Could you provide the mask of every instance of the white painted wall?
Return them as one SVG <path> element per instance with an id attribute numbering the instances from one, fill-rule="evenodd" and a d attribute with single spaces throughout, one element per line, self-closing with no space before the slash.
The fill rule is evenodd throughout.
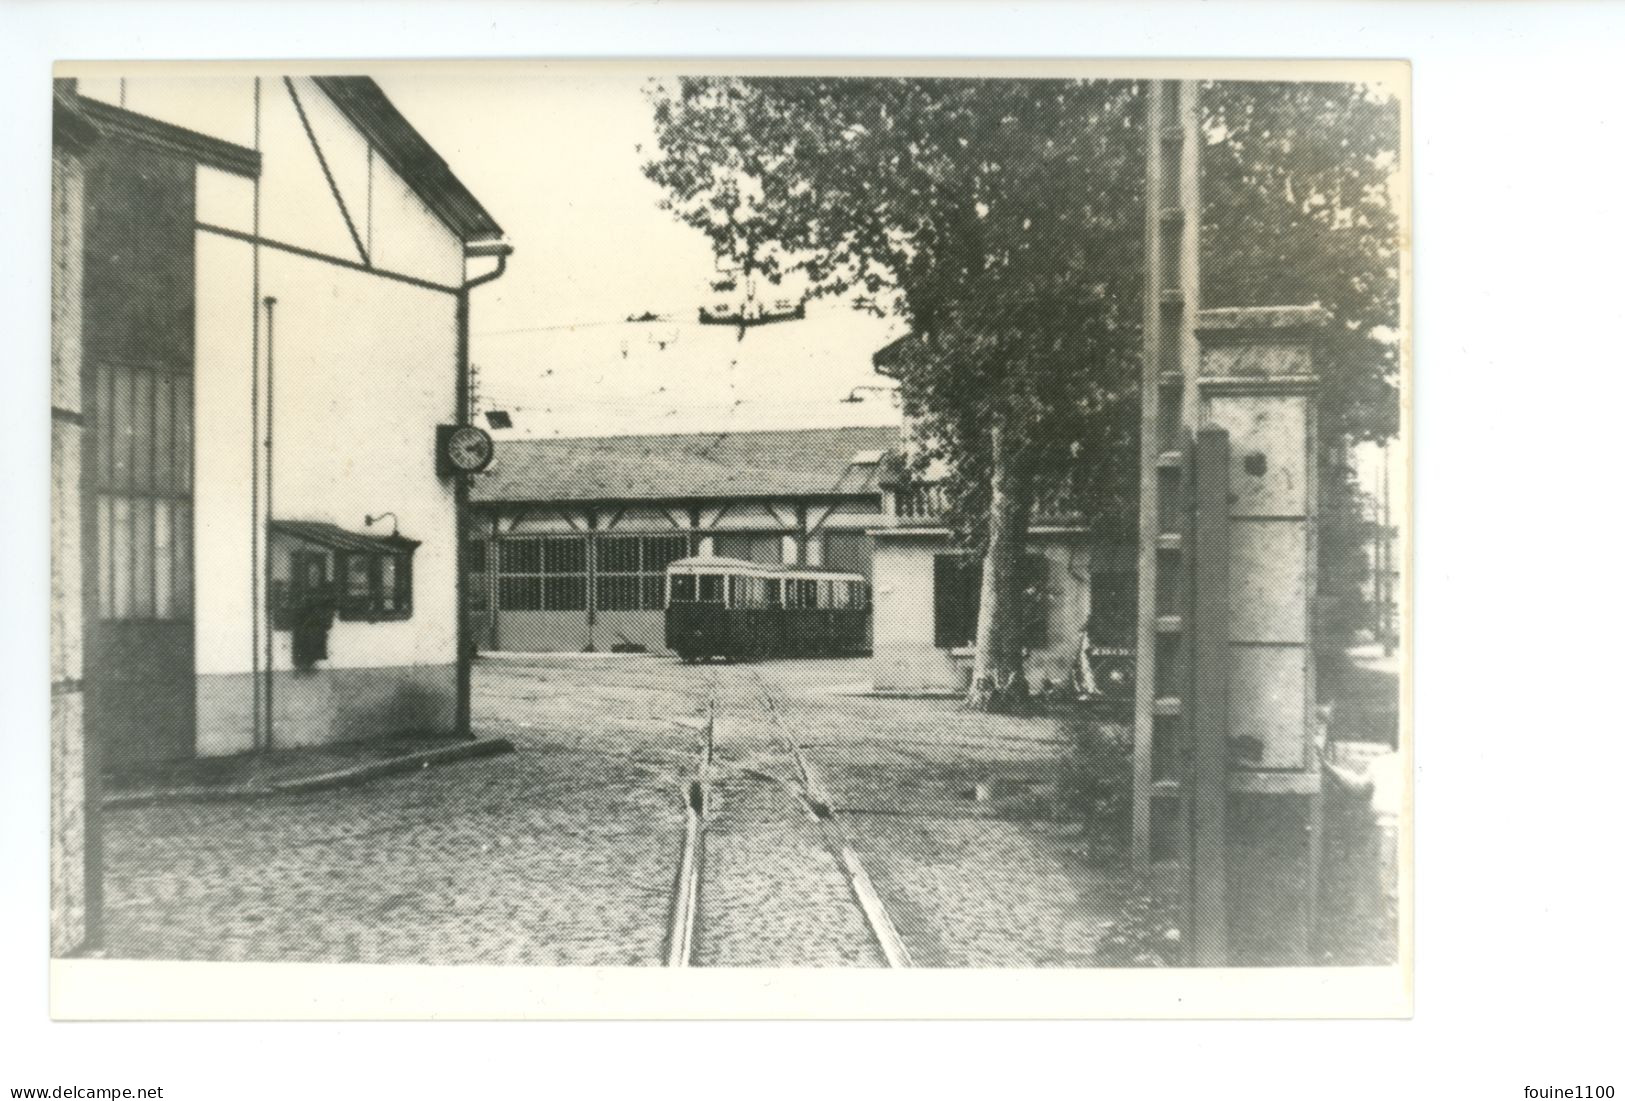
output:
<path id="1" fill-rule="evenodd" d="M 381 623 L 337 622 L 329 639 L 329 668 L 450 663 L 455 657 L 454 511 L 450 486 L 435 475 L 434 428 L 452 417 L 455 381 L 455 309 L 453 297 L 271 250 L 261 250 L 261 295 L 275 296 L 275 514 L 278 518 L 327 521 L 360 532 L 367 513 L 396 512 L 402 534 L 422 542 L 414 558 L 414 611 L 409 620 Z M 252 668 L 251 492 L 251 245 L 202 232 L 198 235 L 197 400 L 198 665 L 200 674 L 245 672 Z M 261 334 L 261 410 L 263 434 L 265 340 Z M 279 667 L 287 662 L 288 636 L 279 633 Z"/>
<path id="2" fill-rule="evenodd" d="M 945 538 L 881 538 L 876 541 L 873 569 L 874 630 L 873 669 L 875 687 L 882 690 L 961 689 L 968 659 L 957 660 L 935 645 L 934 556 L 947 550 Z M 1072 536 L 1037 534 L 1030 537 L 1029 548 L 1047 557 L 1052 596 L 1049 613 L 1047 645 L 1029 654 L 1026 673 L 1035 688 L 1046 678 L 1061 684 L 1069 677 L 1080 631 L 1087 620 L 1089 603 L 1088 554 Z"/>

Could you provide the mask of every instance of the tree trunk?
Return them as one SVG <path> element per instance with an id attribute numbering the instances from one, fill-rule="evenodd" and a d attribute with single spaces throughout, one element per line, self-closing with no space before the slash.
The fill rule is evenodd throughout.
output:
<path id="1" fill-rule="evenodd" d="M 1027 702 L 1028 688 L 1024 673 L 1020 568 L 1026 536 L 1028 505 L 1025 488 L 1013 472 L 1003 426 L 994 426 L 991 431 L 991 469 L 987 545 L 983 566 L 977 627 L 975 664 L 966 703 L 976 709 L 995 712 L 1019 709 Z"/>

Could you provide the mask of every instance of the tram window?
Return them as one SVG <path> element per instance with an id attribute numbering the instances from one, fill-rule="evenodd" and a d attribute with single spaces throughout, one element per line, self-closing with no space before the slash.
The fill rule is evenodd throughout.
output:
<path id="1" fill-rule="evenodd" d="M 696 586 L 694 574 L 672 574 L 671 579 L 671 603 L 693 603 L 696 598 Z"/>
<path id="2" fill-rule="evenodd" d="M 834 605 L 833 593 L 834 583 L 829 581 L 818 581 L 818 606 L 822 608 L 828 608 Z"/>
<path id="3" fill-rule="evenodd" d="M 719 604 L 723 603 L 723 576 L 714 574 L 699 575 L 698 582 L 698 602 L 703 603 L 710 603 Z"/>
<path id="4" fill-rule="evenodd" d="M 852 604 L 852 592 L 851 583 L 842 581 L 834 583 L 832 592 L 833 598 L 832 606 L 836 608 L 849 608 Z"/>
<path id="5" fill-rule="evenodd" d="M 764 582 L 765 590 L 765 602 L 770 606 L 777 606 L 781 604 L 782 598 L 782 582 L 778 579 L 769 579 Z"/>

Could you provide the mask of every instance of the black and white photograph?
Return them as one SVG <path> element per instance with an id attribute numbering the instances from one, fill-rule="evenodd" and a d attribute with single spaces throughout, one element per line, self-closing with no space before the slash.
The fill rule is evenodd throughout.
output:
<path id="1" fill-rule="evenodd" d="M 1618 351 L 1623 7 L 1566 0 L 1157 0 L 0 0 L 3 531 L 0 630 L 0 1097 L 84 1101 L 687 1097 L 1384 1101 L 1412 1097 L 1609 1101 L 1620 1088 L 1618 782 L 1625 760 L 1608 691 L 1619 678 Z"/>
<path id="2" fill-rule="evenodd" d="M 52 94 L 52 955 L 68 960 L 669 969 L 1353 969 L 1408 984 L 1406 98 L 1404 64 L 1255 66 L 1229 71 L 1003 65 L 990 73 L 616 64 L 189 65 L 59 65 Z"/>

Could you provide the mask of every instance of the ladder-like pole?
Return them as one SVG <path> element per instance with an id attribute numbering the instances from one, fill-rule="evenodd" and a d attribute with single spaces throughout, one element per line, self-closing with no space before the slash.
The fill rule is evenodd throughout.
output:
<path id="1" fill-rule="evenodd" d="M 1187 586 L 1159 585 L 1159 572 L 1170 573 L 1169 581 L 1188 576 L 1189 564 L 1183 513 L 1190 489 L 1184 448 L 1196 425 L 1196 377 L 1200 358 L 1194 326 L 1199 305 L 1200 153 L 1198 87 L 1195 81 L 1154 81 L 1148 86 L 1146 126 L 1145 237 L 1146 254 L 1143 335 L 1135 702 L 1131 855 L 1137 872 L 1149 871 L 1157 800 L 1174 800 L 1183 808 L 1182 769 L 1175 767 L 1185 749 L 1189 702 L 1179 690 L 1158 691 L 1176 678 L 1157 676 L 1159 637 L 1170 637 L 1169 651 L 1188 653 L 1188 641 L 1177 637 L 1189 628 L 1178 602 Z M 1159 599 L 1175 606 L 1159 607 Z"/>

